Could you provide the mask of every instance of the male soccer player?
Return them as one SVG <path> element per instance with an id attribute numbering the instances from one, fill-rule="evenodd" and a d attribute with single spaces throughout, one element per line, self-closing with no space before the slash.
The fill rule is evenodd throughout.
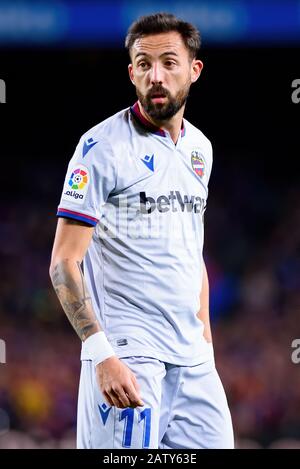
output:
<path id="1" fill-rule="evenodd" d="M 203 133 L 182 117 L 191 84 L 199 78 L 203 65 L 197 56 L 201 38 L 196 28 L 170 14 L 160 13 L 139 18 L 129 29 L 125 43 L 130 55 L 129 76 L 136 89 L 138 101 L 131 107 L 121 111 L 91 129 L 82 137 L 70 162 L 58 210 L 58 222 L 50 269 L 52 282 L 64 310 L 83 343 L 81 355 L 82 367 L 79 388 L 77 442 L 79 448 L 233 448 L 233 436 L 231 419 L 224 391 L 215 367 L 209 320 L 209 290 L 207 274 L 203 259 L 203 219 L 212 164 L 212 151 L 210 142 Z"/>

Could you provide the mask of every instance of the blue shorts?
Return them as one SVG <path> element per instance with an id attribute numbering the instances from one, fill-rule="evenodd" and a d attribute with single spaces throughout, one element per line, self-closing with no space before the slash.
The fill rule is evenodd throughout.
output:
<path id="1" fill-rule="evenodd" d="M 95 371 L 91 361 L 83 360 L 80 379 L 78 406 L 77 435 L 77 448 L 128 449 L 158 448 L 165 449 L 234 448 L 234 442 L 231 418 L 224 390 L 215 366 L 213 359 L 201 364 L 191 367 L 169 364 L 153 358 L 139 357 L 120 358 L 134 373 L 140 386 L 144 407 L 120 409 L 115 407 L 110 407 L 103 397 L 96 380 Z"/>

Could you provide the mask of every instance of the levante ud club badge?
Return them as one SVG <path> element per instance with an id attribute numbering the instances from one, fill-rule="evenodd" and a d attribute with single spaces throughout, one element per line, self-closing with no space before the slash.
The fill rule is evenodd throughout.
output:
<path id="1" fill-rule="evenodd" d="M 197 175 L 201 178 L 204 176 L 204 172 L 205 168 L 204 160 L 200 152 L 195 150 L 196 151 L 192 151 L 191 156 L 191 164 L 193 169 Z"/>

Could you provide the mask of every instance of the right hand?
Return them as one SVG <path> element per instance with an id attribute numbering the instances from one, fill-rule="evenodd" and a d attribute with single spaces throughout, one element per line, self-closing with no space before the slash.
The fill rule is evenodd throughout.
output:
<path id="1" fill-rule="evenodd" d="M 96 366 L 96 377 L 102 393 L 110 406 L 114 406 L 120 408 L 144 406 L 144 404 L 141 399 L 139 386 L 135 377 L 131 370 L 118 358 L 115 356 L 111 356 Z"/>

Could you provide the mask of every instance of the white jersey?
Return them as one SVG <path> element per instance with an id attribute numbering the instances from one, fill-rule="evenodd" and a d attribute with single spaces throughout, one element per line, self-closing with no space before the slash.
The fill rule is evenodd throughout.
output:
<path id="1" fill-rule="evenodd" d="M 208 192 L 208 183 L 212 165 L 212 150 L 210 141 L 188 121 L 184 120 L 178 141 L 175 145 L 168 132 L 153 126 L 142 116 L 137 102 L 132 108 L 123 110 L 94 127 L 83 135 L 69 164 L 57 216 L 73 218 L 95 226 L 92 240 L 84 259 L 84 274 L 98 320 L 118 357 L 146 356 L 174 364 L 193 366 L 211 358 L 212 350 L 203 337 L 203 324 L 197 316 L 200 306 L 203 260 L 202 254 L 204 233 L 203 218 Z"/>

